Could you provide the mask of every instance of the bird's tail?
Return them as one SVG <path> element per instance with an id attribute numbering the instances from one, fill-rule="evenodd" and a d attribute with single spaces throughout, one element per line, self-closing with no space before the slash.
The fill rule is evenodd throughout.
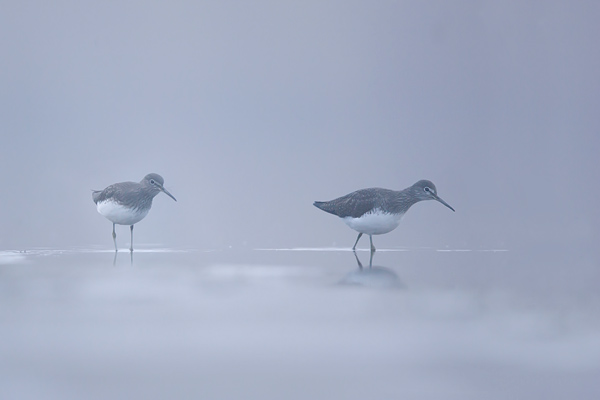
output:
<path id="1" fill-rule="evenodd" d="M 102 191 L 96 190 L 92 190 L 92 196 L 94 203 L 97 203 L 99 198 L 100 194 Z"/>
<path id="2" fill-rule="evenodd" d="M 316 207 L 324 211 L 336 215 L 331 207 L 331 202 L 323 201 L 316 201 L 312 204 Z"/>

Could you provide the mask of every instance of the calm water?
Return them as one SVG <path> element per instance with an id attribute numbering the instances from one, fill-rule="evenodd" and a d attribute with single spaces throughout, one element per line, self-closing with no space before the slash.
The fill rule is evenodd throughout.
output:
<path id="1" fill-rule="evenodd" d="M 377 252 L 369 269 L 369 252 L 357 252 L 362 268 L 351 251 L 336 249 L 273 249 L 179 250 L 154 248 L 135 252 L 132 264 L 128 251 L 119 252 L 115 265 L 111 251 L 83 249 L 0 252 L 0 398 L 5 399 L 152 399 L 156 398 L 235 399 L 517 399 L 600 399 L 600 293 L 597 288 L 600 276 L 595 259 L 571 255 L 560 249 L 493 251 L 502 249 L 400 249 Z"/>

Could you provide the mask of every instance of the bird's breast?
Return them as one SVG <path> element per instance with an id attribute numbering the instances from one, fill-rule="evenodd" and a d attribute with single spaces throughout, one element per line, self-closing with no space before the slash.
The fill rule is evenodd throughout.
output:
<path id="1" fill-rule="evenodd" d="M 110 220 L 111 222 L 122 225 L 133 225 L 143 219 L 148 213 L 150 208 L 141 209 L 131 208 L 110 200 L 97 203 L 97 209 L 100 214 Z"/>
<path id="2" fill-rule="evenodd" d="M 351 228 L 357 231 L 365 234 L 374 235 L 384 234 L 392 231 L 398 226 L 404 214 L 397 214 L 387 213 L 380 210 L 374 210 L 364 214 L 359 218 L 347 217 L 343 218 L 344 222 Z"/>

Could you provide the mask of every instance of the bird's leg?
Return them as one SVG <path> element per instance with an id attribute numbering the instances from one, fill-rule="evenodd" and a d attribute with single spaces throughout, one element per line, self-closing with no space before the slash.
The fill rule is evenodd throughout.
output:
<path id="1" fill-rule="evenodd" d="M 368 235 L 370 236 L 370 241 L 371 251 L 372 253 L 376 251 L 375 247 L 374 247 L 372 239 L 372 235 Z"/>
<path id="2" fill-rule="evenodd" d="M 133 233 L 134 225 L 131 225 L 130 228 L 131 234 L 130 251 L 131 252 L 133 252 Z"/>
<path id="3" fill-rule="evenodd" d="M 356 251 L 353 251 L 354 254 L 359 267 L 359 269 L 363 269 L 363 266 L 358 257 Z"/>
<path id="4" fill-rule="evenodd" d="M 370 253 L 369 269 L 370 268 L 372 268 L 372 264 L 374 253 L 374 248 Z"/>
<path id="5" fill-rule="evenodd" d="M 113 230 L 112 235 L 115 247 L 115 252 L 119 251 L 118 250 L 116 240 L 115 223 L 113 223 Z"/>
<path id="6" fill-rule="evenodd" d="M 363 233 L 361 233 L 363 232 L 359 233 L 356 241 L 352 249 L 354 252 L 356 248 L 356 246 L 357 244 Z"/>

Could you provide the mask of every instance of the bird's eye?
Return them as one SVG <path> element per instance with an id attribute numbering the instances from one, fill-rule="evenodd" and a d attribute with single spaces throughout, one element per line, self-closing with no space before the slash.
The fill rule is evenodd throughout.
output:
<path id="1" fill-rule="evenodd" d="M 424 191 L 429 192 L 431 192 L 431 189 L 428 187 L 424 187 Z"/>
<path id="2" fill-rule="evenodd" d="M 150 181 L 151 184 L 155 184 L 155 182 L 152 178 Z"/>

